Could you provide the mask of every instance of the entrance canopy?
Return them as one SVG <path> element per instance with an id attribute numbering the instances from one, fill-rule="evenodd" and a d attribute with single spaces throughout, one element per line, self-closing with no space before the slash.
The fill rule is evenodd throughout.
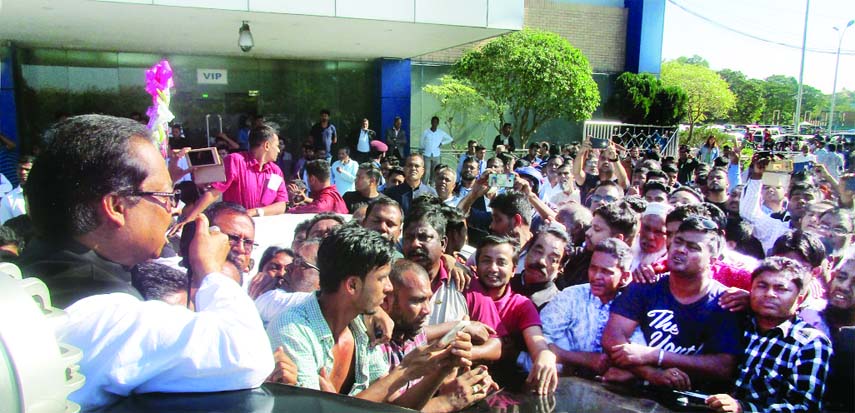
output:
<path id="1" fill-rule="evenodd" d="M 0 40 L 9 40 L 27 47 L 33 47 L 217 55 L 234 55 L 277 58 L 357 60 L 383 57 L 408 58 L 491 37 L 523 28 L 523 0 L 492 0 L 470 1 L 440 0 L 112 0 L 0 0 Z M 255 45 L 249 53 L 243 53 L 237 45 L 238 31 L 243 20 L 249 21 Z"/>

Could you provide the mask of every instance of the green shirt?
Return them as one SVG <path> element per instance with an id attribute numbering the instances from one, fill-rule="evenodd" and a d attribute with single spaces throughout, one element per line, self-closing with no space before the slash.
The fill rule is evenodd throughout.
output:
<path id="1" fill-rule="evenodd" d="M 278 315 L 268 326 L 267 332 L 273 349 L 281 345 L 298 368 L 297 386 L 315 389 L 319 389 L 319 372 L 323 366 L 327 373 L 331 373 L 334 360 L 332 350 L 334 344 L 334 338 L 328 325 L 321 312 L 318 301 L 318 293 Z M 349 394 L 355 395 L 368 388 L 371 383 L 388 374 L 389 366 L 386 356 L 379 347 L 371 348 L 367 330 L 361 316 L 357 316 L 349 325 L 355 343 L 354 382 Z"/>

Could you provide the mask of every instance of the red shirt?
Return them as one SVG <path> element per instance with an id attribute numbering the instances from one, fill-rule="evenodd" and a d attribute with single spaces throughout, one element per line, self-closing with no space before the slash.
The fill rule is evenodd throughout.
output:
<path id="1" fill-rule="evenodd" d="M 287 211 L 290 213 L 313 213 L 332 212 L 342 214 L 347 214 L 349 213 L 345 202 L 342 197 L 338 192 L 335 186 L 329 186 L 319 191 L 318 195 L 313 194 L 313 202 L 308 204 L 295 207 Z"/>
<path id="2" fill-rule="evenodd" d="M 526 297 L 511 291 L 510 285 L 506 289 L 506 293 L 495 301 L 487 294 L 485 289 L 478 280 L 473 280 L 469 289 L 466 293 L 467 303 L 469 307 L 470 314 L 481 311 L 481 307 L 487 303 L 492 304 L 499 316 L 499 322 L 495 324 L 489 324 L 482 320 L 478 320 L 493 327 L 500 336 L 512 334 L 521 334 L 526 328 L 542 325 L 538 312 L 531 300 Z M 501 329 L 505 334 L 498 333 Z"/>
<path id="3" fill-rule="evenodd" d="M 248 209 L 263 207 L 278 202 L 287 202 L 288 198 L 284 176 L 280 168 L 274 162 L 267 162 L 259 171 L 259 162 L 248 152 L 241 152 L 228 155 L 223 159 L 226 179 L 224 182 L 216 182 L 211 184 L 212 188 L 223 193 L 223 201 L 237 203 Z"/>

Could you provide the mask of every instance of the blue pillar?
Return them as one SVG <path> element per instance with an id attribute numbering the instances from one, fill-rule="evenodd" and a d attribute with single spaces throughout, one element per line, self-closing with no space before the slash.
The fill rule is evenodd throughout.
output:
<path id="1" fill-rule="evenodd" d="M 657 76 L 660 74 L 664 28 L 665 8 L 665 0 L 625 0 L 625 6 L 628 10 L 626 49 L 626 71 L 637 73 L 647 72 Z"/>
<path id="2" fill-rule="evenodd" d="M 378 69 L 379 85 L 378 104 L 380 115 L 380 129 L 376 132 L 385 139 L 385 131 L 393 126 L 394 117 L 398 116 L 402 118 L 402 127 L 403 131 L 409 131 L 410 121 L 411 89 L 411 61 L 407 59 L 378 59 Z M 403 151 L 405 156 L 409 154 L 410 137 L 409 133 Z"/>
<path id="3" fill-rule="evenodd" d="M 14 49 L 11 45 L 10 47 L 0 46 L 0 133 L 7 137 L 17 145 L 21 144 L 18 132 L 17 111 L 16 104 L 14 82 Z M 10 151 L 6 151 L 5 147 L 0 149 L 0 168 L 5 176 L 13 185 L 17 186 L 18 182 L 18 178 L 15 172 L 14 165 L 10 169 L 9 165 L 13 165 L 17 162 L 17 149 Z"/>

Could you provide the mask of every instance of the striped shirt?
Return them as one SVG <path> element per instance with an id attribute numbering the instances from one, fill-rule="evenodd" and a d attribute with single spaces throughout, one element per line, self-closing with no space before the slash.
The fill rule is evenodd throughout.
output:
<path id="1" fill-rule="evenodd" d="M 743 362 L 739 366 L 739 376 L 735 384 L 734 397 L 739 400 L 745 412 L 785 411 L 790 412 L 821 412 L 821 405 L 832 347 L 829 339 L 818 330 L 812 327 L 797 316 L 794 320 L 789 320 L 764 333 L 759 332 L 753 317 L 748 325 L 744 335 L 747 345 Z"/>

